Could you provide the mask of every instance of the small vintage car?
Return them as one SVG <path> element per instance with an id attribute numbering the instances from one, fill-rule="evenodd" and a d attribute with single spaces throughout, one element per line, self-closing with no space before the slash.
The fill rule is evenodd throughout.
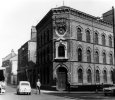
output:
<path id="1" fill-rule="evenodd" d="M 26 81 L 20 81 L 18 86 L 17 87 L 17 94 L 27 94 L 31 95 L 31 89 L 30 82 Z"/>
<path id="2" fill-rule="evenodd" d="M 0 94 L 6 93 L 5 92 L 5 82 L 1 81 L 0 84 Z"/>
<path id="3" fill-rule="evenodd" d="M 112 86 L 104 88 L 103 89 L 104 94 L 105 96 L 110 95 L 115 95 L 115 85 Z"/>

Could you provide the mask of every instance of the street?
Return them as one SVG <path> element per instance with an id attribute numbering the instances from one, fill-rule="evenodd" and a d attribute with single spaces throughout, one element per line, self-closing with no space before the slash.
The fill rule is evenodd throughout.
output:
<path id="1" fill-rule="evenodd" d="M 115 96 L 104 96 L 103 93 L 87 92 L 69 92 L 71 93 L 67 92 L 59 92 L 53 91 L 55 92 L 49 91 L 42 90 L 40 95 L 35 93 L 37 92 L 34 90 L 32 90 L 32 94 L 30 95 L 17 95 L 16 92 L 16 88 L 9 86 L 7 86 L 7 89 L 5 94 L 0 95 L 0 100 L 115 100 Z"/>

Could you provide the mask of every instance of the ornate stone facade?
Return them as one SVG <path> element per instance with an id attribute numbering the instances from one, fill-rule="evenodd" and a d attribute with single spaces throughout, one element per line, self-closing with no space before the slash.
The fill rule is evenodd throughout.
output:
<path id="1" fill-rule="evenodd" d="M 41 27 L 41 25 L 45 27 L 43 28 L 49 27 L 50 24 L 51 25 L 50 29 L 51 31 L 50 31 L 51 41 L 50 43 L 54 45 L 50 47 L 51 51 L 51 62 L 49 66 L 50 70 L 49 74 L 51 78 L 52 79 L 48 82 L 50 83 L 55 80 L 57 89 L 65 89 L 66 87 L 66 83 L 69 82 L 71 86 L 95 85 L 98 84 L 98 85 L 103 84 L 113 84 L 112 76 L 113 74 L 112 72 L 114 68 L 114 50 L 113 29 L 112 25 L 102 20 L 88 14 L 81 12 L 69 7 L 63 6 L 62 7 L 51 9 L 51 10 L 37 26 L 36 25 L 37 31 L 37 35 L 38 45 L 37 50 L 38 54 L 37 57 L 39 60 L 38 66 L 41 66 L 40 71 L 42 69 L 41 76 L 41 81 L 45 84 L 43 77 L 47 79 L 46 75 L 42 73 L 43 72 L 43 64 L 40 61 L 41 57 L 39 57 L 40 51 L 48 45 L 48 43 L 45 44 L 47 45 L 41 45 L 40 40 L 40 35 L 44 36 L 41 38 L 44 38 L 42 42 L 46 40 L 44 40 L 46 37 L 41 33 L 44 31 Z M 43 23 L 45 19 L 49 20 L 44 23 Z M 51 23 L 47 24 L 50 19 Z M 52 22 L 53 24 L 52 26 L 51 24 Z M 44 57 L 44 55 L 41 56 Z M 45 71 L 45 66 L 44 69 Z"/>

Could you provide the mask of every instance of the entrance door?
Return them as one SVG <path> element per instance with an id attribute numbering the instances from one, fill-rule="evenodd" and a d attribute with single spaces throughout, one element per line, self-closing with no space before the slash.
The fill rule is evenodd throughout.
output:
<path id="1" fill-rule="evenodd" d="M 66 88 L 67 75 L 67 71 L 66 68 L 62 67 L 60 67 L 59 69 L 58 67 L 57 74 L 58 78 L 57 76 L 58 79 L 57 80 L 57 86 L 58 90 L 65 90 Z"/>

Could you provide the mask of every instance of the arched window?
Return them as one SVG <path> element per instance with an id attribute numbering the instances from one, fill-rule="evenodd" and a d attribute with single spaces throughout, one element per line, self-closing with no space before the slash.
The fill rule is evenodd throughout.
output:
<path id="1" fill-rule="evenodd" d="M 104 83 L 107 83 L 107 71 L 105 69 L 103 72 L 103 77 Z"/>
<path id="2" fill-rule="evenodd" d="M 90 31 L 88 29 L 86 32 L 86 40 L 89 44 L 90 42 Z"/>
<path id="3" fill-rule="evenodd" d="M 90 50 L 87 50 L 87 62 L 91 62 L 91 54 Z"/>
<path id="4" fill-rule="evenodd" d="M 106 46 L 105 45 L 106 43 L 105 36 L 105 35 L 102 35 L 102 45 Z"/>
<path id="5" fill-rule="evenodd" d="M 104 51 L 103 54 L 103 63 L 106 64 L 106 55 Z"/>
<path id="6" fill-rule="evenodd" d="M 98 63 L 99 63 L 99 54 L 97 50 L 95 53 L 95 62 Z"/>
<path id="7" fill-rule="evenodd" d="M 65 57 L 65 46 L 61 44 L 58 48 L 58 57 Z"/>
<path id="8" fill-rule="evenodd" d="M 100 75 L 99 70 L 96 70 L 96 83 L 100 83 Z"/>
<path id="9" fill-rule="evenodd" d="M 79 69 L 78 72 L 78 83 L 83 83 L 83 73 L 82 69 Z"/>
<path id="10" fill-rule="evenodd" d="M 80 47 L 78 50 L 78 61 L 82 61 L 82 51 Z"/>
<path id="11" fill-rule="evenodd" d="M 112 47 L 112 38 L 113 37 L 109 36 L 109 46 Z"/>
<path id="12" fill-rule="evenodd" d="M 79 28 L 77 28 L 77 39 L 80 41 L 82 41 L 82 36 L 81 29 Z"/>
<path id="13" fill-rule="evenodd" d="M 98 33 L 95 33 L 95 44 L 98 44 Z"/>
<path id="14" fill-rule="evenodd" d="M 111 69 L 110 73 L 110 77 L 112 83 L 113 81 L 113 71 Z"/>
<path id="15" fill-rule="evenodd" d="M 87 72 L 87 79 L 88 83 L 92 83 L 92 74 L 90 69 L 88 69 Z"/>
<path id="16" fill-rule="evenodd" d="M 113 64 L 113 56 L 114 55 L 110 54 L 110 64 Z"/>

